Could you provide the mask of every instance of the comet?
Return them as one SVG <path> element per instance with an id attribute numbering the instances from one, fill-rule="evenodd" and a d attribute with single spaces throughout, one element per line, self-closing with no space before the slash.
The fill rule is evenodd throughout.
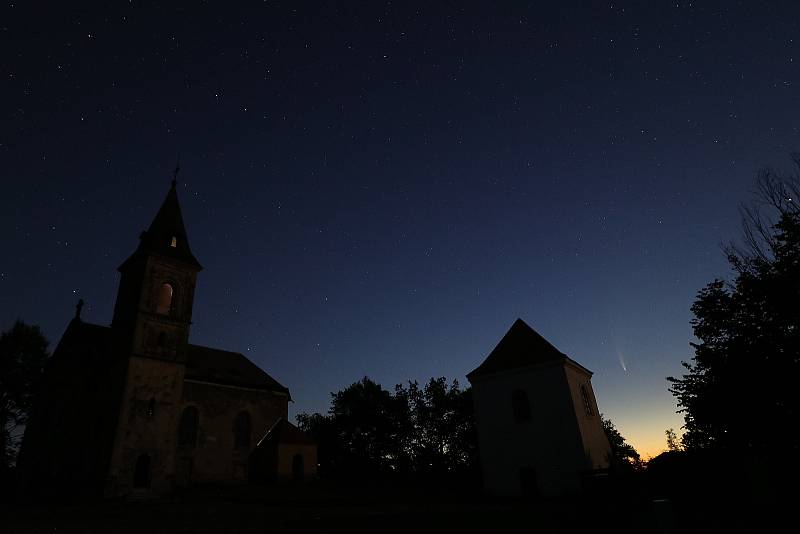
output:
<path id="1" fill-rule="evenodd" d="M 623 355 L 621 351 L 617 351 L 618 360 L 623 371 L 627 373 L 627 368 Z"/>

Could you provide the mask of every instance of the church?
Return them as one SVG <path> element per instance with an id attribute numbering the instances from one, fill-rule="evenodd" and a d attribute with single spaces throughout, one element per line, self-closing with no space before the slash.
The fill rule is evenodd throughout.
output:
<path id="1" fill-rule="evenodd" d="M 285 479 L 305 480 L 316 474 L 316 446 L 310 438 L 287 420 L 290 391 L 242 354 L 189 343 L 195 289 L 202 266 L 191 251 L 174 181 L 149 228 L 141 233 L 137 249 L 118 268 L 121 277 L 110 327 L 93 324 L 81 320 L 82 300 L 46 367 L 43 384 L 25 433 L 18 464 L 24 489 L 79 492 L 109 496 L 161 494 L 193 482 L 239 483 Z"/>

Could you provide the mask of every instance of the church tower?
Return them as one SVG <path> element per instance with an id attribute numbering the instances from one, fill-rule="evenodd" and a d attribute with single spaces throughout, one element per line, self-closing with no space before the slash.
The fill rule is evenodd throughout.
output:
<path id="1" fill-rule="evenodd" d="M 191 252 L 177 196 L 175 179 L 170 190 L 147 231 L 141 233 L 139 247 L 118 269 L 121 274 L 121 279 L 114 311 L 112 326 L 120 333 L 127 331 L 131 350 L 135 353 L 178 361 L 185 361 L 196 278 L 202 267 Z"/>
<path id="2" fill-rule="evenodd" d="M 188 341 L 197 275 L 202 268 L 191 251 L 178 200 L 175 179 L 149 228 L 141 234 L 138 248 L 118 269 L 121 275 L 111 328 L 116 332 L 119 352 L 128 357 L 116 438 L 112 456 L 108 491 L 118 492 L 136 478 L 139 469 L 149 478 L 142 485 L 155 489 L 171 487 L 174 473 L 176 431 L 180 414 L 180 403 L 188 354 Z"/>

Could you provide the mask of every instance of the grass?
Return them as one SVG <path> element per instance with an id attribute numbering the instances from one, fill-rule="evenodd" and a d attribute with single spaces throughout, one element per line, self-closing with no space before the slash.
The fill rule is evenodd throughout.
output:
<path id="1" fill-rule="evenodd" d="M 683 532 L 670 527 L 678 527 L 670 503 L 654 503 L 648 500 L 614 499 L 591 497 L 534 501 L 489 499 L 480 495 L 408 488 L 344 487 L 320 483 L 259 487 L 245 486 L 200 486 L 157 499 L 133 501 L 120 500 L 61 503 L 32 503 L 16 506 L 4 505 L 1 510 L 5 526 L 2 531 L 11 533 L 58 532 L 148 533 L 287 532 L 474 532 L 538 532 L 547 533 L 600 531 L 629 532 Z"/>

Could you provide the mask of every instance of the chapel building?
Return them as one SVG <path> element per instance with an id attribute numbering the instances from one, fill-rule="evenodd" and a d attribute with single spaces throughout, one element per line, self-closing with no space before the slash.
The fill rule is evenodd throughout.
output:
<path id="1" fill-rule="evenodd" d="M 242 354 L 189 343 L 195 289 L 201 266 L 191 251 L 174 182 L 148 230 L 141 233 L 138 248 L 117 268 L 121 275 L 111 325 L 105 326 L 87 323 L 80 316 L 82 300 L 45 369 L 44 383 L 27 427 L 18 463 L 24 488 L 30 491 L 79 491 L 108 496 L 159 494 L 195 481 L 232 483 L 283 478 L 306 479 L 316 474 L 316 445 L 287 419 L 290 391 Z"/>
<path id="2" fill-rule="evenodd" d="M 586 478 L 609 468 L 611 456 L 610 446 L 604 432 L 591 382 L 592 372 L 557 349 L 522 320 L 518 318 L 483 363 L 467 375 L 472 387 L 484 486 L 487 492 L 498 495 L 557 495 L 580 492 Z"/>

